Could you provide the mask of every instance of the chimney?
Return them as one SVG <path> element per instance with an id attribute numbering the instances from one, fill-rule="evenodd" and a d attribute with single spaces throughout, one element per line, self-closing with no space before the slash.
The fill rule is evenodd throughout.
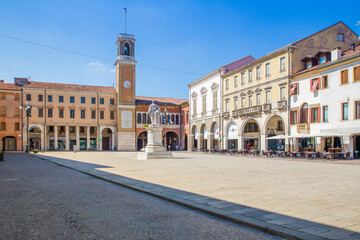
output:
<path id="1" fill-rule="evenodd" d="M 354 51 L 355 51 L 355 49 L 356 43 L 352 43 L 351 46 L 351 50 Z"/>
<path id="2" fill-rule="evenodd" d="M 340 59 L 341 55 L 341 47 L 336 47 L 338 48 L 334 48 L 331 52 L 331 61 L 335 61 L 339 59 Z"/>
<path id="3" fill-rule="evenodd" d="M 4 80 L 0 80 L 1 83 L 4 83 Z"/>

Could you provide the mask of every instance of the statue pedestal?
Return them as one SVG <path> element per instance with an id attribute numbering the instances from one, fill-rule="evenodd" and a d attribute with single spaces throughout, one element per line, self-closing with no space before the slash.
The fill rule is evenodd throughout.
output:
<path id="1" fill-rule="evenodd" d="M 173 158 L 173 156 L 171 152 L 167 151 L 165 147 L 163 146 L 162 145 L 162 128 L 158 125 L 151 125 L 151 126 L 147 128 L 147 139 L 148 141 L 146 146 L 143 152 L 139 152 L 137 156 L 138 160 L 154 159 L 165 158 Z"/>

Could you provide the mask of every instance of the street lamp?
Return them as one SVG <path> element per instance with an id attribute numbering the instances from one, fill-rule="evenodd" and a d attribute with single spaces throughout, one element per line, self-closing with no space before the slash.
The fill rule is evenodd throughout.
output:
<path id="1" fill-rule="evenodd" d="M 163 113 L 161 113 L 163 117 L 164 121 L 163 119 L 163 124 L 165 124 L 165 129 L 166 127 L 166 125 L 170 123 L 170 115 L 167 110 L 166 108 L 166 104 L 165 107 L 165 108 Z M 167 150 L 167 132 L 165 132 L 165 146 Z"/>
<path id="2" fill-rule="evenodd" d="M 29 151 L 29 118 L 31 115 L 31 108 L 30 103 L 31 102 L 27 101 L 27 105 L 20 105 L 19 108 L 21 111 L 24 107 L 26 111 L 27 123 L 27 142 L 25 152 L 28 153 Z M 33 107 L 34 111 L 36 109 L 34 105 Z"/>

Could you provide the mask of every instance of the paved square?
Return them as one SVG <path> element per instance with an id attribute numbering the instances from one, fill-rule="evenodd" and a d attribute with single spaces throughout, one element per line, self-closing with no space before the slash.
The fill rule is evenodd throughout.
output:
<path id="1" fill-rule="evenodd" d="M 158 159 L 141 161 L 136 159 L 136 153 L 112 152 L 48 152 L 39 154 L 49 159 L 53 157 L 72 160 L 71 164 L 90 169 L 95 168 L 101 171 L 163 186 L 200 195 L 197 199 L 189 199 L 213 207 L 247 217 L 254 218 L 306 232 L 328 237 L 325 233 L 332 232 L 325 226 L 330 226 L 354 232 L 360 232 L 360 161 L 327 161 L 301 160 L 204 154 L 200 153 L 174 152 L 174 159 Z M 185 194 L 183 198 L 194 198 Z M 316 223 L 327 225 L 316 226 Z"/>

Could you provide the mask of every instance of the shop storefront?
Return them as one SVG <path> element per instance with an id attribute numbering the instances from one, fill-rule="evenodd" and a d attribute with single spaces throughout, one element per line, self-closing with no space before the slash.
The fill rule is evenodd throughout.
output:
<path id="1" fill-rule="evenodd" d="M 219 128 L 217 124 L 215 124 L 214 129 L 213 138 L 214 136 L 213 142 L 213 144 L 212 148 L 214 149 L 218 149 L 219 147 L 218 148 L 219 139 L 220 135 L 219 137 Z"/>
<path id="2" fill-rule="evenodd" d="M 228 132 L 227 137 L 228 135 L 227 144 L 227 148 L 230 149 L 238 149 L 238 128 L 236 124 L 235 123 L 231 123 L 228 128 Z"/>

